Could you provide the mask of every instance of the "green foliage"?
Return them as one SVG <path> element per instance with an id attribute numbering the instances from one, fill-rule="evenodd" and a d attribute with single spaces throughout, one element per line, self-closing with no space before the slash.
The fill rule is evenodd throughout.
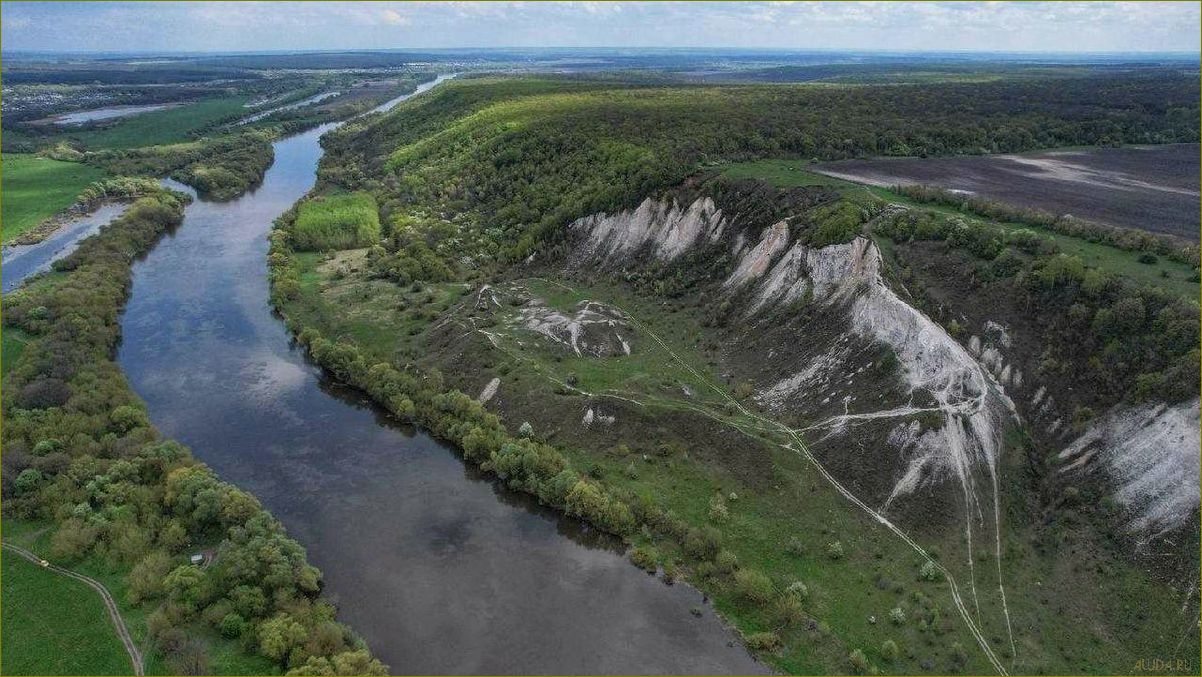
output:
<path id="1" fill-rule="evenodd" d="M 840 200 L 831 204 L 822 206 L 810 212 L 808 217 L 813 220 L 813 229 L 807 232 L 806 236 L 809 246 L 820 247 L 849 242 L 860 234 L 861 226 L 864 221 L 864 215 L 859 206 L 849 201 Z"/>
<path id="2" fill-rule="evenodd" d="M 654 549 L 647 546 L 637 546 L 631 550 L 629 557 L 632 563 L 640 568 L 654 574 L 658 569 L 658 563 L 657 556 Z"/>
<path id="3" fill-rule="evenodd" d="M 1 241 L 5 243 L 33 228 L 46 219 L 74 204 L 89 185 L 104 175 L 102 170 L 72 162 L 64 162 L 27 154 L 5 153 L 0 157 L 3 199 L 0 203 Z"/>
<path id="4" fill-rule="evenodd" d="M 743 568 L 736 570 L 733 577 L 735 588 L 739 595 L 756 604 L 765 604 L 769 602 L 775 593 L 774 586 L 768 576 L 757 570 Z"/>
<path id="5" fill-rule="evenodd" d="M 478 226 L 466 248 L 473 255 L 514 260 L 526 257 L 578 216 L 635 204 L 648 195 L 678 184 L 702 163 L 776 157 L 835 159 L 908 150 L 915 155 L 1012 151 L 1107 141 L 1197 140 L 1197 121 L 1148 112 L 1145 105 L 1163 110 L 1167 98 L 1183 109 L 1197 110 L 1196 83 L 1170 79 L 1083 78 L 1067 81 L 1038 80 L 947 85 L 821 87 L 789 85 L 728 87 L 686 86 L 651 88 L 577 78 L 472 78 L 447 83 L 431 94 L 402 104 L 391 114 L 340 129 L 327 137 L 320 179 L 351 189 L 367 188 L 377 195 L 385 215 L 417 207 L 429 213 L 445 212 Z M 848 237 L 849 223 L 832 221 L 820 239 L 833 242 Z"/>
<path id="6" fill-rule="evenodd" d="M 910 185 L 894 187 L 897 192 L 919 202 L 944 205 L 994 220 L 1021 223 L 1048 229 L 1092 242 L 1104 244 L 1128 251 L 1140 252 L 1138 262 L 1149 265 L 1157 263 L 1157 254 L 1192 265 L 1198 265 L 1199 255 L 1198 246 L 1184 243 L 1177 238 L 1137 230 L 1107 226 L 1068 216 L 1059 216 L 1041 210 L 1011 205 L 979 196 L 957 193 L 931 186 Z M 1038 251 L 1047 242 L 1028 229 L 1014 230 L 1014 242 L 1029 253 L 1047 253 Z"/>
<path id="7" fill-rule="evenodd" d="M 4 507 L 6 516 L 41 516 L 58 521 L 49 544 L 50 555 L 64 562 L 80 562 L 94 556 L 114 565 L 132 565 L 125 582 L 130 603 L 158 605 L 147 621 L 152 637 L 172 670 L 203 670 L 211 660 L 204 648 L 188 641 L 179 627 L 204 622 L 216 626 L 232 612 L 241 616 L 248 629 L 286 612 L 301 629 L 302 643 L 320 650 L 278 657 L 282 667 L 293 668 L 312 657 L 329 658 L 361 648 L 344 632 L 338 642 L 314 642 L 333 617 L 333 608 L 319 599 L 320 573 L 306 562 L 304 551 L 253 497 L 220 480 L 177 443 L 161 440 L 112 358 L 119 336 L 119 315 L 130 289 L 130 262 L 183 217 L 184 196 L 162 190 L 138 199 L 122 216 L 56 264 L 59 274 L 6 295 L 5 320 L 29 337 L 16 363 L 7 366 L 3 391 Z M 196 542 L 216 542 L 222 556 L 205 569 L 178 561 L 185 547 Z"/>
<path id="8" fill-rule="evenodd" d="M 843 558 L 845 553 L 842 543 L 839 541 L 834 541 L 827 544 L 826 552 L 829 558 L 836 560 Z"/>
<path id="9" fill-rule="evenodd" d="M 919 570 L 918 576 L 919 580 L 931 582 L 936 582 L 942 579 L 942 575 L 934 563 L 928 560 L 923 562 L 923 563 Z"/>
<path id="10" fill-rule="evenodd" d="M 855 649 L 848 655 L 848 660 L 854 674 L 866 674 L 871 671 L 871 666 L 865 654 L 861 649 Z"/>
<path id="11" fill-rule="evenodd" d="M 380 221 L 375 201 L 369 193 L 358 192 L 350 194 L 325 196 L 306 201 L 300 204 L 292 234 L 297 250 L 316 251 L 365 247 L 377 243 L 380 238 Z"/>
<path id="12" fill-rule="evenodd" d="M 880 650 L 881 657 L 886 661 L 892 663 L 897 661 L 900 655 L 900 651 L 898 645 L 893 639 L 884 641 Z"/>
<path id="13" fill-rule="evenodd" d="M 753 650 L 766 651 L 773 651 L 779 648 L 781 644 L 781 639 L 775 632 L 758 632 L 749 634 L 744 636 L 744 641 L 748 647 Z"/>
<path id="14" fill-rule="evenodd" d="M 711 500 L 708 507 L 707 514 L 708 519 L 716 523 L 725 523 L 729 518 L 729 510 L 727 506 L 725 498 L 721 494 L 717 494 Z"/>

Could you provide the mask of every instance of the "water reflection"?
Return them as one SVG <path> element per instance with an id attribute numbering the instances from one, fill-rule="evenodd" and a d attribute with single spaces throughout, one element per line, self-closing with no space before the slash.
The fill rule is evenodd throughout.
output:
<path id="1" fill-rule="evenodd" d="M 132 295 L 122 320 L 124 339 L 117 358 L 161 431 L 185 443 L 221 476 L 255 493 L 309 550 L 311 561 L 325 572 L 326 589 L 340 604 L 340 617 L 361 632 L 378 655 L 400 673 L 740 673 L 763 672 L 710 611 L 694 618 L 689 608 L 702 604 L 701 594 L 685 585 L 667 586 L 628 564 L 615 540 L 550 510 L 465 466 L 457 454 L 421 432 L 395 423 L 358 393 L 331 380 L 299 350 L 269 306 L 266 273 L 267 236 L 273 219 L 312 187 L 324 127 L 275 143 L 276 161 L 255 193 L 224 203 L 198 201 L 188 206 L 184 224 L 135 265 Z"/>

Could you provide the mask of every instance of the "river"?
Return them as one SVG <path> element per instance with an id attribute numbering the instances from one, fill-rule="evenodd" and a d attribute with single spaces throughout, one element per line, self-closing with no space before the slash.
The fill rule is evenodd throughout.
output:
<path id="1" fill-rule="evenodd" d="M 0 283 L 3 293 L 9 293 L 32 275 L 50 270 L 53 262 L 71 253 L 82 240 L 98 232 L 102 226 L 124 213 L 128 205 L 123 203 L 111 202 L 102 205 L 94 211 L 68 219 L 52 233 L 40 242 L 24 245 L 7 245 L 0 249 Z"/>
<path id="2" fill-rule="evenodd" d="M 375 653 L 398 673 L 764 673 L 692 587 L 666 584 L 629 564 L 616 541 L 479 475 L 452 450 L 419 431 L 397 424 L 359 394 L 332 382 L 302 354 L 269 306 L 266 273 L 267 236 L 274 218 L 312 188 L 321 151 L 318 139 L 332 124 L 275 143 L 275 160 L 258 189 L 230 202 L 195 201 L 187 207 L 183 223 L 134 264 L 132 294 L 122 319 L 123 339 L 117 358 L 160 431 L 185 443 L 220 476 L 254 493 L 308 550 L 344 620 L 364 636 Z"/>

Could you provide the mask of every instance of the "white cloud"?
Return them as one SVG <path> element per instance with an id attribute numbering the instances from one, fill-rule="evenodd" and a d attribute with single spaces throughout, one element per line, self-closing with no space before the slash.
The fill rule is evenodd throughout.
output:
<path id="1" fill-rule="evenodd" d="M 399 26 L 409 25 L 411 21 L 410 19 L 394 9 L 386 9 L 379 14 L 383 22 L 390 25 Z"/>
<path id="2" fill-rule="evenodd" d="M 3 3 L 2 37 L 6 49 L 181 50 L 216 51 L 282 49 L 585 46 L 646 47 L 714 47 L 875 50 L 1074 51 L 1199 51 L 1199 3 L 1175 2 L 585 2 L 173 2 Z"/>

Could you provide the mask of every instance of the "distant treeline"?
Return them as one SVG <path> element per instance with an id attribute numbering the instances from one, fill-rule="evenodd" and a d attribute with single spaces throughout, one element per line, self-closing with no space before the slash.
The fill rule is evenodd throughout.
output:
<path id="1" fill-rule="evenodd" d="M 1012 152 L 1059 146 L 1198 141 L 1199 89 L 1197 78 L 1165 72 L 1147 75 L 899 86 L 615 86 L 612 81 L 577 78 L 470 78 L 452 82 L 378 120 L 352 125 L 328 136 L 320 177 L 327 182 L 376 193 L 386 220 L 405 210 L 457 215 L 471 230 L 490 233 L 491 247 L 511 258 L 525 257 L 579 215 L 633 205 L 644 197 L 678 184 L 705 162 L 780 157 L 831 159 L 885 155 L 935 155 Z"/>
<path id="2" fill-rule="evenodd" d="M 378 96 L 350 96 L 345 94 L 334 99 L 330 102 L 295 108 L 277 112 L 252 124 L 257 127 L 276 127 L 281 135 L 290 135 L 302 132 L 329 122 L 348 119 L 368 112 L 377 106 L 396 96 L 414 91 L 418 85 L 435 79 L 436 75 L 431 72 L 420 72 L 399 77 L 399 87 L 388 92 L 383 92 Z"/>
<path id="3" fill-rule="evenodd" d="M 191 66 L 182 64 L 177 66 L 135 67 L 115 64 L 109 68 L 94 66 L 75 68 L 64 68 L 60 66 L 42 68 L 24 67 L 12 67 L 4 69 L 3 78 L 6 85 L 24 84 L 125 85 L 166 84 L 185 82 L 197 82 L 222 79 L 256 79 L 262 77 L 260 74 L 236 68 Z"/>
<path id="4" fill-rule="evenodd" d="M 1110 226 L 1066 215 L 1058 215 L 1039 209 L 1013 205 L 979 196 L 970 196 L 929 185 L 905 185 L 892 187 L 894 191 L 920 202 L 948 206 L 991 219 L 1037 226 L 1096 243 L 1104 244 L 1128 251 L 1148 252 L 1197 267 L 1199 263 L 1199 246 L 1185 242 L 1179 238 L 1133 229 Z"/>
<path id="5" fill-rule="evenodd" d="M 5 330 L 19 329 L 29 335 L 25 348 L 3 376 L 3 507 L 5 515 L 51 520 L 54 524 L 50 556 L 69 563 L 93 554 L 126 569 L 129 601 L 152 609 L 147 620 L 152 649 L 163 654 L 169 669 L 180 674 L 205 661 L 205 646 L 195 639 L 197 626 L 206 626 L 250 652 L 262 654 L 293 674 L 386 675 L 387 669 L 369 653 L 361 640 L 336 620 L 334 606 L 320 597 L 321 574 L 308 563 L 303 549 L 251 495 L 219 479 L 178 443 L 161 438 L 112 357 L 120 337 L 120 315 L 129 293 L 132 259 L 148 250 L 163 233 L 181 222 L 186 196 L 164 191 L 138 199 L 127 212 L 54 266 L 59 275 L 34 280 L 5 297 Z M 218 542 L 216 561 L 204 568 L 191 564 L 186 556 L 197 544 Z"/>

